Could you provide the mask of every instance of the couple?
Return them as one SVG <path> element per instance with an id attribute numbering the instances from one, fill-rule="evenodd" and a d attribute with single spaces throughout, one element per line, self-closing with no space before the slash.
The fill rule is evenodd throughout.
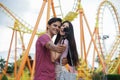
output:
<path id="1" fill-rule="evenodd" d="M 59 18 L 52 18 L 48 21 L 47 25 L 47 29 L 46 33 L 41 35 L 38 39 L 36 43 L 36 57 L 35 64 L 36 62 L 35 69 L 34 80 L 56 80 L 56 74 L 58 74 L 55 69 L 56 69 L 57 65 L 61 62 L 59 61 L 62 60 L 62 65 L 64 65 L 68 63 L 70 66 L 71 64 L 71 62 L 68 51 L 68 47 L 70 48 L 73 62 L 74 67 L 75 66 L 77 66 L 79 60 L 78 59 L 78 55 L 75 41 L 74 34 L 73 26 L 72 26 L 71 22 L 67 21 L 64 21 L 62 24 L 62 20 Z M 53 43 L 52 38 L 55 35 L 57 35 L 55 42 L 56 43 Z"/>

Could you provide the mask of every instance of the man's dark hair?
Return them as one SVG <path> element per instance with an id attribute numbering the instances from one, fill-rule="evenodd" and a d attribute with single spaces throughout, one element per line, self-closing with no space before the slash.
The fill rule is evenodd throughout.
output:
<path id="1" fill-rule="evenodd" d="M 55 22 L 60 21 L 58 22 L 62 22 L 62 20 L 63 19 L 54 17 L 50 19 L 49 18 L 48 24 L 50 25 Z"/>

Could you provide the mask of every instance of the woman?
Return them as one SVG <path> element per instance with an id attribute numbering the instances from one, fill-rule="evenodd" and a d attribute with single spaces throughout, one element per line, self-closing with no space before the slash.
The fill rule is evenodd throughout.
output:
<path id="1" fill-rule="evenodd" d="M 63 65 L 64 63 L 65 65 L 66 61 L 65 59 L 67 59 L 67 63 L 71 66 L 77 67 L 76 66 L 78 65 L 79 61 L 77 49 L 75 40 L 74 36 L 74 32 L 72 23 L 68 21 L 64 21 L 62 24 L 61 28 L 60 26 L 60 31 L 57 35 L 56 39 L 55 40 L 55 44 L 60 44 L 58 43 L 63 44 L 67 45 L 66 46 L 66 49 L 62 54 L 60 57 L 60 60 L 56 61 L 56 69 L 57 77 L 59 77 L 60 68 L 59 65 L 61 60 Z M 68 69 L 64 69 L 66 68 L 63 66 L 61 66 L 65 68 L 63 69 L 66 70 Z"/>

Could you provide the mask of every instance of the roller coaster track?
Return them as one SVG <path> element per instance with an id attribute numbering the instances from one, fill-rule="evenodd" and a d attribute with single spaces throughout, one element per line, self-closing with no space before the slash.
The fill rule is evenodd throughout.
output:
<path id="1" fill-rule="evenodd" d="M 119 63 L 120 59 L 119 58 L 111 60 L 111 57 L 114 55 L 107 55 L 106 58 L 105 62 L 106 66 L 106 70 L 107 74 L 114 74 L 118 69 L 120 62 Z M 115 43 L 114 41 L 114 46 L 112 46 L 112 48 L 110 52 L 112 52 L 108 54 L 110 54 L 113 53 L 111 54 L 116 53 L 117 49 L 118 47 L 119 49 L 120 42 L 119 35 L 116 39 Z M 102 66 L 100 65 L 98 69 L 95 71 L 98 72 L 102 71 Z"/>
<path id="2" fill-rule="evenodd" d="M 111 59 L 114 53 L 116 53 L 117 49 L 118 49 L 120 44 L 120 40 L 119 36 L 118 36 L 115 41 L 113 46 L 112 47 L 110 53 L 109 51 L 109 55 L 106 56 L 106 61 L 105 59 L 106 67 L 107 69 L 108 67 L 107 72 L 108 74 L 112 74 L 115 73 L 115 72 L 118 68 L 120 63 L 120 59 L 118 58 L 116 61 L 115 59 L 113 63 Z M 100 72 L 102 70 L 102 66 L 100 65 L 98 69 L 97 68 L 96 72 Z M 111 62 L 112 62 L 112 63 L 111 64 Z"/>
<path id="3" fill-rule="evenodd" d="M 55 15 L 58 17 L 59 17 L 63 18 L 63 14 L 62 10 L 61 1 L 59 0 L 54 0 L 54 4 L 55 2 L 54 7 L 57 14 Z M 53 14 L 52 17 L 54 16 Z M 57 12 L 58 11 L 60 12 Z"/>
<path id="4" fill-rule="evenodd" d="M 4 70 L 2 71 L 4 75 L 5 74 L 6 74 L 8 63 L 9 58 L 11 50 L 13 40 L 14 32 L 16 35 L 16 31 L 18 31 L 20 34 L 20 39 L 21 37 L 23 52 L 25 49 L 24 42 L 23 41 L 23 37 L 22 32 L 23 34 L 26 33 L 32 33 L 32 29 L 30 29 L 26 26 L 24 21 L 22 19 L 20 22 L 20 18 L 16 17 L 16 15 L 14 15 L 12 11 L 11 11 L 1 3 L 0 4 L 0 8 L 4 10 L 5 12 L 6 10 L 7 15 L 9 15 L 12 19 L 13 21 L 14 19 L 14 27 L 9 27 L 13 29 L 13 31 L 12 38 L 10 43 L 10 47 L 8 51 L 8 55 L 7 59 Z M 17 51 L 18 50 L 15 50 L 15 55 Z M 0 80 L 1 78 L 2 74 L 1 76 L 0 74 Z M 26 24 L 30 26 L 30 25 L 26 23 Z M 29 60 L 28 63 L 29 65 Z M 36 34 L 38 34 L 37 32 Z M 24 23 L 23 24 L 23 22 L 24 22 Z M 40 34 L 41 34 L 41 33 L 40 32 Z M 16 37 L 17 36 L 15 36 L 15 37 Z M 17 42 L 17 41 L 16 40 L 16 42 Z M 16 43 L 15 42 L 15 44 L 16 44 Z M 17 47 L 17 46 L 16 45 L 16 47 Z M 16 61 L 15 62 L 16 64 Z M 15 67 L 16 69 L 16 66 Z M 15 69 L 15 71 L 16 71 L 16 70 Z M 16 73 L 15 72 L 15 74 L 16 74 Z"/>
<path id="5" fill-rule="evenodd" d="M 105 0 L 102 2 L 101 3 L 99 6 L 97 14 L 96 25 L 99 29 L 99 30 L 103 28 L 99 28 L 102 27 L 102 16 L 104 16 L 99 14 L 103 14 L 104 9 L 107 7 L 110 11 L 113 17 L 114 21 L 114 22 L 117 27 L 116 30 L 117 28 L 116 33 L 116 38 L 112 45 L 110 50 L 109 51 L 107 56 L 105 56 L 105 64 L 109 66 L 108 69 L 109 70 L 108 73 L 114 73 L 115 71 L 116 70 L 117 70 L 119 63 L 119 59 L 118 62 L 115 62 L 117 66 L 114 66 L 114 62 L 113 64 L 110 63 L 111 59 L 112 58 L 114 53 L 117 53 L 118 49 L 120 45 L 120 41 L 119 37 L 120 31 L 120 21 L 119 16 L 117 12 L 117 10 L 113 4 L 109 1 L 107 0 Z M 103 41 L 102 43 L 98 38 L 99 48 L 98 46 L 100 53 L 104 54 L 102 53 L 105 53 L 104 49 L 106 47 L 103 45 Z M 98 66 L 100 67 L 95 71 L 101 71 L 102 70 L 102 66 Z M 99 31 L 100 32 L 102 32 L 98 35 L 103 36 L 102 31 L 103 30 Z"/>
<path id="6" fill-rule="evenodd" d="M 111 67 L 108 67 L 108 74 L 117 74 L 119 65 L 120 65 L 120 55 L 118 58 L 114 59 L 115 60 L 111 63 L 110 64 L 109 66 Z"/>
<path id="7" fill-rule="evenodd" d="M 82 0 L 74 0 L 74 3 L 71 11 L 73 12 L 77 12 L 75 11 L 77 10 L 79 5 L 80 5 L 81 1 Z"/>
<path id="8" fill-rule="evenodd" d="M 33 29 L 33 27 L 29 24 L 27 23 L 19 17 L 18 17 L 9 9 L 1 3 L 0 4 L 0 8 L 5 11 L 2 12 L 6 11 L 7 15 L 11 17 L 13 21 L 14 19 L 15 21 L 18 26 L 16 27 L 9 27 L 20 32 L 27 33 L 31 34 Z M 39 33 L 41 32 L 36 32 L 37 35 L 41 34 Z"/>
<path id="9" fill-rule="evenodd" d="M 77 10 L 80 9 L 80 5 L 81 1 L 79 0 L 74 0 L 74 3 L 71 11 L 70 11 L 63 17 L 63 21 L 66 20 L 72 21 L 76 18 L 79 13 L 78 14 Z"/>
<path id="10" fill-rule="evenodd" d="M 112 5 L 112 3 L 108 1 L 103 1 L 100 5 L 98 9 L 98 13 L 97 14 L 96 26 L 99 27 L 99 30 L 103 28 L 100 28 L 100 27 L 102 27 L 102 16 L 100 14 L 103 14 L 104 9 L 107 7 L 107 5 L 110 5 L 111 7 L 108 7 L 111 12 L 114 11 L 114 14 L 112 13 L 113 17 L 116 17 L 112 19 L 116 19 L 118 21 L 114 23 L 117 23 L 117 25 L 119 25 L 118 15 L 117 12 L 116 12 L 117 10 L 115 9 L 115 7 Z M 99 31 L 101 33 L 98 35 L 103 36 L 102 30 L 101 31 Z M 101 49 L 104 49 L 104 46 L 101 46 L 102 48 Z M 104 50 L 100 51 L 104 53 Z M 103 45 L 103 42 L 98 42 L 101 43 Z M 100 23 L 99 25 L 98 23 Z M 115 14 L 115 15 L 114 14 Z M 115 21 L 115 20 L 114 21 Z M 119 29 L 118 30 L 119 30 Z"/>
<path id="11" fill-rule="evenodd" d="M 56 16 L 63 18 L 63 20 L 67 20 L 72 21 L 74 20 L 74 17 L 75 19 L 78 14 L 76 11 L 78 9 L 78 5 L 80 1 L 81 0 L 74 0 L 74 3 L 71 11 L 67 12 L 69 13 L 64 16 L 62 9 L 61 2 L 61 0 L 54 0 L 54 3 L 57 3 L 53 5 L 55 6 L 55 10 L 57 14 Z M 56 11 L 60 10 L 59 11 L 59 12 Z M 58 13 L 59 13 L 60 14 L 58 14 Z"/>
<path id="12" fill-rule="evenodd" d="M 107 63 L 109 64 L 108 67 L 109 65 L 108 72 L 108 73 L 113 74 L 117 71 L 120 63 L 120 56 L 117 57 L 119 58 L 114 59 L 114 61 L 111 66 L 111 62 Z M 120 43 L 120 39 L 118 35 L 117 43 L 116 41 L 115 45 L 113 49 L 115 49 L 110 52 L 112 53 L 116 53 L 115 50 L 116 52 L 117 48 L 119 48 Z M 110 55 L 110 59 L 111 57 L 113 55 Z"/>
<path id="13" fill-rule="evenodd" d="M 115 45 L 112 46 L 107 59 L 111 59 L 114 53 L 116 53 L 117 49 L 118 50 L 120 43 L 120 39 L 118 35 L 114 43 L 113 44 Z"/>
<path id="14" fill-rule="evenodd" d="M 0 8 L 5 11 L 2 12 L 6 11 L 7 15 L 13 19 L 14 21 L 15 19 L 15 23 L 16 22 L 18 26 L 16 27 L 9 27 L 20 32 L 27 33 L 31 34 L 33 30 L 33 27 L 22 19 L 16 15 L 9 9 L 1 3 L 0 4 Z M 70 20 L 68 19 L 70 15 L 70 19 L 71 17 L 73 21 L 73 17 L 74 19 L 77 15 L 78 14 L 74 11 L 76 10 L 78 6 L 78 1 L 80 0 L 75 0 L 74 3 L 72 11 L 73 9 L 73 11 L 68 13 L 65 17 L 64 16 L 62 11 L 61 2 L 61 0 L 55 0 L 54 3 L 51 3 L 55 5 L 53 6 L 51 6 L 55 8 L 55 11 L 60 11 L 55 13 L 57 13 L 56 17 L 57 16 L 58 16 L 62 18 L 64 17 L 65 19 L 66 20 Z M 38 35 L 44 31 L 40 30 L 37 32 L 35 33 Z M 54 4 L 55 3 L 57 4 Z"/>

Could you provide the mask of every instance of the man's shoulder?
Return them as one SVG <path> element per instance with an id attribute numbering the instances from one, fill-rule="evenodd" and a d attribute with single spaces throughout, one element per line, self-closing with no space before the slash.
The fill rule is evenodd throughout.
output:
<path id="1" fill-rule="evenodd" d="M 45 34 L 41 34 L 39 37 L 39 38 L 43 37 L 47 37 L 48 36 L 44 33 Z"/>
<path id="2" fill-rule="evenodd" d="M 50 40 L 49 36 L 47 34 L 43 34 L 37 38 L 39 39 L 37 40 L 41 40 L 45 41 L 48 40 L 46 41 Z"/>

